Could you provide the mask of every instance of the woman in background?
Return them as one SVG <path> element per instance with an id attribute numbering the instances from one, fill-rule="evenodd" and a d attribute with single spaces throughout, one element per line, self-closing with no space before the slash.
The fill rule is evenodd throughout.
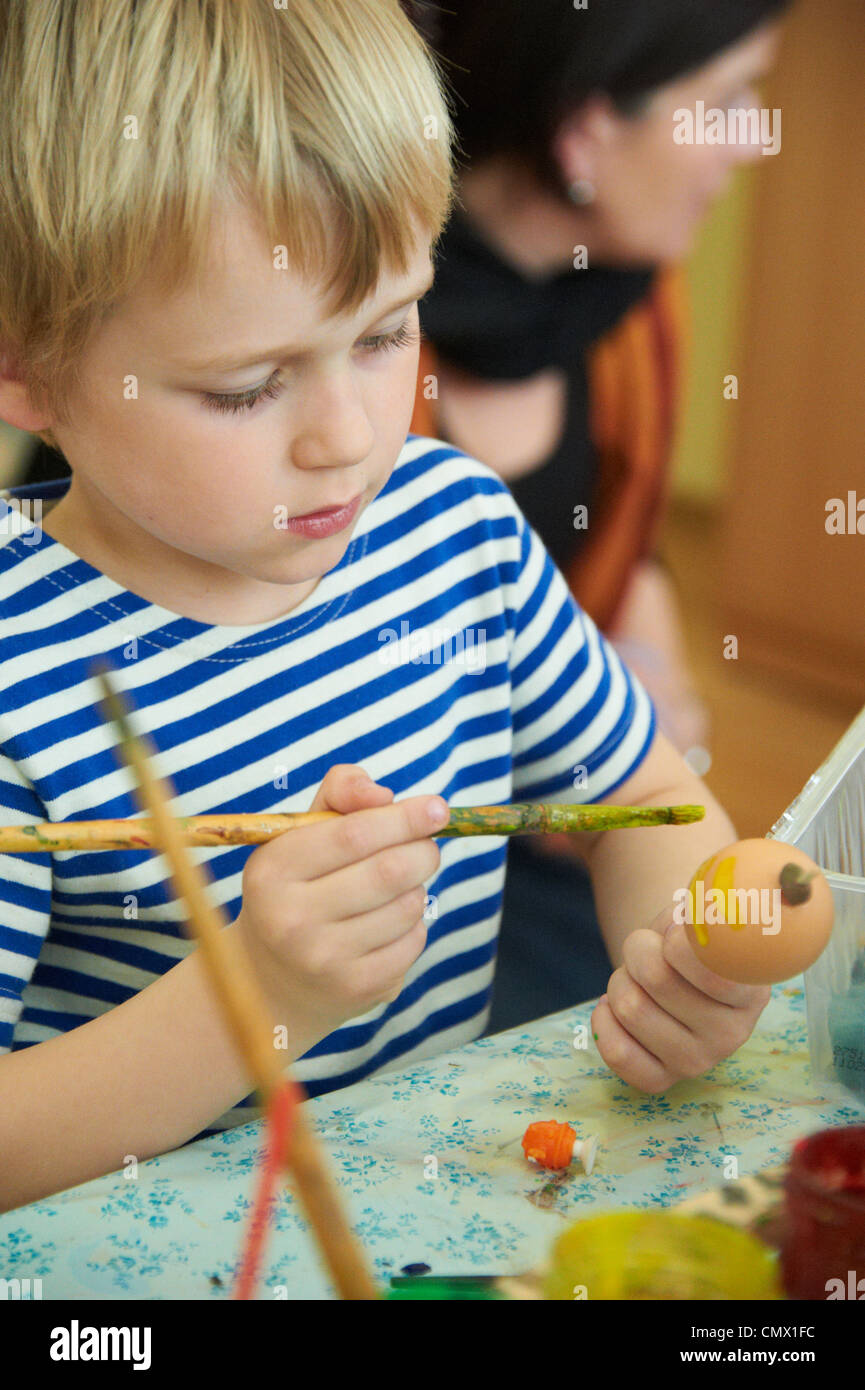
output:
<path id="1" fill-rule="evenodd" d="M 675 112 L 758 107 L 755 85 L 772 65 L 785 0 L 592 0 L 584 10 L 565 0 L 448 0 L 447 7 L 407 1 L 407 7 L 439 56 L 454 97 L 458 135 L 466 163 L 460 183 L 460 203 L 440 244 L 435 285 L 421 305 L 422 348 L 413 431 L 448 440 L 502 475 L 582 605 L 645 684 L 656 704 L 659 726 L 702 774 L 708 721 L 688 674 L 675 589 L 654 549 L 663 517 L 685 321 L 681 262 L 710 206 L 727 185 L 734 166 L 761 156 L 760 145 L 677 143 Z M 565 835 L 511 840 L 490 1032 L 512 1026 L 602 993 L 612 968 L 600 935 L 588 874 Z M 590 779 L 578 799 L 592 800 Z"/>

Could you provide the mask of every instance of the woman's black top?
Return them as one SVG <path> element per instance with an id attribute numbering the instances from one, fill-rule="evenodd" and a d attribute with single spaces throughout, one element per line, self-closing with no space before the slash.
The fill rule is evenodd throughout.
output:
<path id="1" fill-rule="evenodd" d="M 589 434 L 589 388 L 585 352 L 650 290 L 654 270 L 623 270 L 600 267 L 573 269 L 540 279 L 530 279 L 491 249 L 462 212 L 455 212 L 439 245 L 435 283 L 420 307 L 421 328 L 438 354 L 449 364 L 483 380 L 521 380 L 552 367 L 562 368 L 567 378 L 566 412 L 562 435 L 553 453 L 535 470 L 507 483 L 516 501 L 560 569 L 565 572 L 587 532 L 573 529 L 573 507 L 591 503 L 597 474 L 597 455 Z"/>

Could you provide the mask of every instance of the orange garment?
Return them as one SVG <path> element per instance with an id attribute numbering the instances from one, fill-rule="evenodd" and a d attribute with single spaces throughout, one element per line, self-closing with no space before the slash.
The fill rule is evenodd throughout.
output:
<path id="1" fill-rule="evenodd" d="M 687 338 L 687 301 L 684 269 L 672 266 L 656 274 L 649 293 L 591 348 L 586 358 L 589 388 L 589 433 L 598 455 L 594 497 L 588 500 L 589 526 L 575 545 L 574 556 L 564 575 L 577 601 L 603 631 L 613 625 L 636 564 L 654 552 L 668 495 L 669 458 L 680 397 Z M 422 343 L 411 432 L 440 438 L 435 397 L 431 399 L 438 355 L 430 342 Z"/>

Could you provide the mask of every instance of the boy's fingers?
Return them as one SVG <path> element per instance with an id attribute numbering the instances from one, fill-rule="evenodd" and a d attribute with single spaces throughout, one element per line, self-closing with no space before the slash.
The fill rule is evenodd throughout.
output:
<path id="1" fill-rule="evenodd" d="M 378 957 L 380 952 L 401 940 L 416 927 L 426 929 L 424 915 L 428 897 L 422 886 L 411 889 L 395 898 L 390 902 L 365 912 L 356 907 L 356 915 L 334 922 L 331 934 L 333 949 L 336 954 L 353 958 L 355 968 L 362 957 Z"/>
<path id="2" fill-rule="evenodd" d="M 608 1066 L 623 1080 L 641 1090 L 651 1094 L 657 1094 L 668 1088 L 675 1079 L 658 1059 L 627 1033 L 615 1017 L 606 996 L 596 1006 L 591 1018 L 593 1032 L 599 1053 Z"/>
<path id="3" fill-rule="evenodd" d="M 662 940 L 663 957 L 674 969 L 704 995 L 722 1004 L 738 1008 L 756 1007 L 759 1000 L 764 1000 L 760 1005 L 760 1012 L 770 996 L 769 988 L 728 981 L 707 968 L 695 953 L 688 940 L 684 925 L 678 922 Z"/>
<path id="4" fill-rule="evenodd" d="M 393 791 L 372 781 L 361 766 L 345 764 L 332 767 L 325 776 L 309 809 L 316 812 L 327 811 L 347 813 L 369 806 L 387 804 L 393 797 Z"/>
<path id="5" fill-rule="evenodd" d="M 629 1009 L 649 1031 L 644 1033 L 639 1026 L 633 1036 L 645 1042 L 660 1059 L 679 1075 L 700 1074 L 700 1058 L 703 1071 L 737 1050 L 749 1037 L 758 1016 L 770 996 L 770 990 L 723 981 L 708 971 L 701 989 L 670 962 L 670 954 L 677 962 L 680 958 L 674 950 L 668 954 L 665 946 L 682 927 L 677 926 L 665 941 L 652 931 L 636 931 L 627 938 L 624 947 L 624 970 L 616 973 L 620 977 L 615 995 L 611 990 L 611 1001 L 618 1019 L 629 1032 L 634 1032 L 626 1014 Z M 686 1045 L 670 1047 L 666 1024 L 647 1023 L 647 1011 L 639 1007 L 641 996 L 651 1000 L 678 1025 L 682 1025 L 688 1037 L 678 1039 Z M 693 963 L 697 971 L 704 969 L 696 958 Z M 622 981 L 627 981 L 629 989 L 621 993 Z M 721 991 L 727 996 L 723 1001 L 717 997 Z M 693 956 L 686 942 L 683 950 Z M 704 988 L 709 983 L 712 993 Z"/>
<path id="6" fill-rule="evenodd" d="M 663 939 L 650 930 L 636 930 L 625 940 L 623 951 L 624 972 L 636 990 L 644 992 L 662 1009 L 694 1034 L 716 1038 L 721 1043 L 729 1038 L 731 1048 L 739 1045 L 740 1009 L 703 991 L 674 966 L 665 951 Z M 749 988 L 724 982 L 732 990 L 746 990 L 747 999 L 736 999 L 737 1004 L 751 1002 Z M 627 1022 L 616 1007 L 617 1015 L 627 1028 Z"/>
<path id="7" fill-rule="evenodd" d="M 328 890 L 336 906 L 331 909 L 334 921 L 354 920 L 363 914 L 375 914 L 409 893 L 418 895 L 440 866 L 440 852 L 429 830 L 425 809 L 426 799 L 422 798 L 418 809 L 422 815 L 411 814 L 400 837 L 400 821 L 394 820 L 396 838 L 387 838 L 382 848 L 354 859 L 342 868 L 325 869 L 328 879 Z M 359 812 L 345 819 L 354 821 L 363 817 L 367 821 L 374 816 L 382 821 L 392 812 L 398 813 L 408 802 L 367 812 Z M 424 911 L 422 902 L 416 917 Z"/>
<path id="8" fill-rule="evenodd" d="M 361 987 L 369 989 L 380 980 L 393 981 L 383 998 L 381 1002 L 393 1002 L 402 991 L 406 974 L 423 952 L 427 937 L 427 925 L 423 920 L 419 920 L 401 932 L 398 938 L 370 951 L 355 967 Z"/>
<path id="9" fill-rule="evenodd" d="M 298 827 L 260 847 L 254 857 L 261 857 L 256 867 L 259 872 L 278 876 L 280 882 L 309 881 L 347 869 L 390 849 L 395 851 L 376 868 L 379 878 L 377 902 L 398 896 L 412 886 L 412 875 L 406 876 L 406 850 L 410 847 L 416 851 L 413 859 L 425 867 L 424 878 L 435 872 L 439 856 L 433 837 L 448 821 L 448 806 L 441 797 L 417 796 L 405 800 L 358 810 L 331 821 Z M 347 879 L 343 885 L 341 917 L 350 917 L 373 908 L 377 901 L 356 901 L 352 886 Z M 431 802 L 441 809 L 440 823 L 433 825 L 428 808 Z M 427 840 L 428 845 L 410 843 Z"/>
<path id="10" fill-rule="evenodd" d="M 744 1041 L 740 1018 L 736 1020 L 740 1026 L 736 1031 L 731 1028 L 731 1011 L 706 999 L 706 1016 L 699 1031 L 690 1029 L 681 1019 L 678 1011 L 672 1013 L 654 1000 L 631 975 L 628 969 L 620 968 L 609 979 L 607 1004 L 620 1027 L 674 1078 L 694 1078 L 705 1073 L 723 1056 L 736 1049 Z M 725 1016 L 715 1019 L 714 1012 Z"/>
<path id="11" fill-rule="evenodd" d="M 770 991 L 763 996 L 760 987 L 729 981 L 709 970 L 697 956 L 689 941 L 684 925 L 674 920 L 673 907 L 662 909 L 647 929 L 661 940 L 663 958 L 678 974 L 688 981 L 701 993 L 722 1004 L 738 1008 L 765 1007 Z M 663 1003 L 645 981 L 640 980 L 659 1002 Z"/>

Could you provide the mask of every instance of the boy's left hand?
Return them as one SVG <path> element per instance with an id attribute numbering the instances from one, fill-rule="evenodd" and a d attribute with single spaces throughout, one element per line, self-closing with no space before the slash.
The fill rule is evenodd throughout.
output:
<path id="1" fill-rule="evenodd" d="M 592 1026 L 602 1058 L 621 1079 L 647 1093 L 661 1093 L 682 1078 L 698 1078 L 745 1043 L 771 996 L 771 987 L 736 984 L 713 973 L 698 960 L 687 940 L 684 924 L 673 922 L 673 906 L 661 911 L 649 927 L 632 932 L 624 943 L 624 963 L 610 977 L 606 994 L 592 1012 Z"/>

